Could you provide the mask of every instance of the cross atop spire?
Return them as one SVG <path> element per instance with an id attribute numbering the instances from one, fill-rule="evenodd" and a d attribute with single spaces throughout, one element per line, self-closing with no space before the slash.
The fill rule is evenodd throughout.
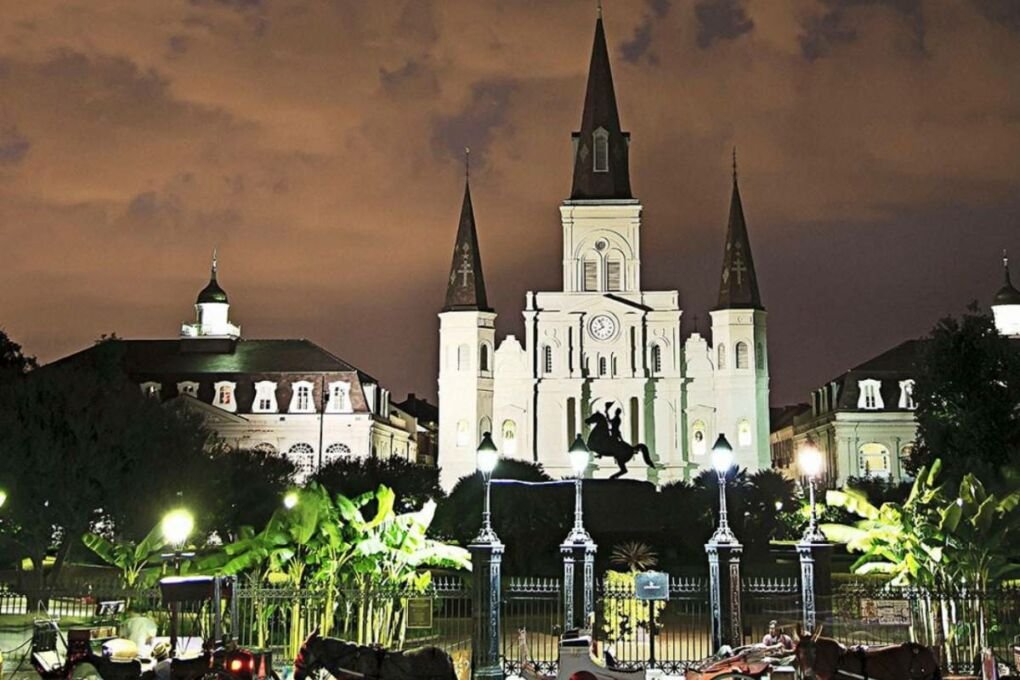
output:
<path id="1" fill-rule="evenodd" d="M 597 19 L 602 19 L 603 12 L 602 11 L 602 0 L 596 0 L 597 10 Z"/>
<path id="2" fill-rule="evenodd" d="M 487 301 L 477 234 L 469 185 L 469 150 L 465 148 L 465 187 L 461 214 L 453 256 L 443 311 L 491 311 Z"/>
<path id="3" fill-rule="evenodd" d="M 621 130 L 600 3 L 596 23 L 580 130 L 573 134 L 575 156 L 571 200 L 631 199 L 628 156 L 629 134 Z"/>
<path id="4" fill-rule="evenodd" d="M 1002 258 L 1004 270 L 1005 277 L 1005 281 L 1007 285 L 1012 285 L 1010 280 L 1009 263 L 1008 254 L 1006 249 L 1003 249 L 1003 253 Z"/>
<path id="5" fill-rule="evenodd" d="M 470 147 L 465 147 L 464 153 L 465 173 L 465 177 L 468 182 L 470 178 Z"/>
<path id="6" fill-rule="evenodd" d="M 764 309 L 761 301 L 741 199 L 737 182 L 736 152 L 734 147 L 733 156 L 733 182 L 729 218 L 726 236 L 723 265 L 718 303 L 716 309 Z"/>
<path id="7" fill-rule="evenodd" d="M 212 279 L 215 280 L 217 273 L 217 248 L 215 245 L 212 254 L 211 273 Z"/>

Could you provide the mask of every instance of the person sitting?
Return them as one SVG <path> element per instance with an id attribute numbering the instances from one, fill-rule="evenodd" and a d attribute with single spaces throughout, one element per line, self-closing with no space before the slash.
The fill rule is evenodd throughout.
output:
<path id="1" fill-rule="evenodd" d="M 171 676 L 171 666 L 170 647 L 168 643 L 161 641 L 155 644 L 151 651 L 152 658 L 156 663 L 154 673 L 156 680 L 170 680 Z"/>
<path id="2" fill-rule="evenodd" d="M 777 620 L 770 620 L 768 632 L 762 639 L 762 645 L 766 647 L 780 647 L 784 650 L 792 651 L 794 647 L 792 638 L 784 633 L 779 629 Z"/>

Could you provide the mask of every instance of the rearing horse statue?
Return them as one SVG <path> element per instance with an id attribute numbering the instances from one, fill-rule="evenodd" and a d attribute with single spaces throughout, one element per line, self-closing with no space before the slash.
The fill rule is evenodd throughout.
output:
<path id="1" fill-rule="evenodd" d="M 656 469 L 657 467 L 651 459 L 649 451 L 646 445 L 641 443 L 634 445 L 629 444 L 621 439 L 612 436 L 606 416 L 600 412 L 595 412 L 585 420 L 586 424 L 594 426 L 588 438 L 587 445 L 596 457 L 608 456 L 615 459 L 620 469 L 617 473 L 611 475 L 610 479 L 619 478 L 628 472 L 626 465 L 639 451 L 649 468 Z"/>

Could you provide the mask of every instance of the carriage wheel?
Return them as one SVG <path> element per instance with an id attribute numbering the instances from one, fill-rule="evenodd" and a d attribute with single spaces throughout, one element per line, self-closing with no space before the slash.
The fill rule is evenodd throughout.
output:
<path id="1" fill-rule="evenodd" d="M 103 680 L 98 671 L 93 664 L 85 662 L 76 664 L 73 668 L 70 675 L 71 680 Z"/>

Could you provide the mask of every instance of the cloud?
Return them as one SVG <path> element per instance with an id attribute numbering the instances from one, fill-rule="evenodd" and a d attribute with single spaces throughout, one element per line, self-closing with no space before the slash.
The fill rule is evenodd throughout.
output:
<path id="1" fill-rule="evenodd" d="M 807 60 L 812 61 L 828 54 L 838 44 L 855 42 L 858 37 L 858 29 L 854 27 L 853 13 L 872 8 L 886 8 L 895 11 L 905 20 L 910 36 L 909 44 L 912 50 L 922 54 L 926 52 L 925 39 L 925 17 L 920 0 L 819 0 L 829 8 L 825 13 L 809 16 L 804 23 L 804 31 L 799 38 L 802 53 Z"/>
<path id="2" fill-rule="evenodd" d="M 635 29 L 630 39 L 621 43 L 620 48 L 621 54 L 624 60 L 630 63 L 636 63 L 646 56 L 648 63 L 655 65 L 658 61 L 657 55 L 651 51 L 653 25 L 657 20 L 662 19 L 667 15 L 670 7 L 670 0 L 647 0 L 647 10 L 642 20 Z"/>
<path id="3" fill-rule="evenodd" d="M 433 139 L 435 144 L 443 153 L 458 158 L 462 156 L 464 147 L 470 147 L 484 163 L 485 153 L 492 141 L 494 134 L 506 125 L 510 98 L 516 88 L 515 84 L 512 80 L 500 78 L 476 83 L 471 86 L 470 97 L 461 110 L 452 115 L 438 117 L 433 124 Z"/>
<path id="4" fill-rule="evenodd" d="M 1014 0 L 971 0 L 972 3 L 982 15 L 992 22 L 1000 25 L 1016 33 L 1020 33 L 1020 4 Z"/>
<path id="5" fill-rule="evenodd" d="M 695 6 L 695 13 L 699 26 L 697 41 L 700 48 L 709 48 L 715 40 L 733 40 L 753 30 L 754 22 L 748 17 L 742 0 L 700 0 Z"/>
<path id="6" fill-rule="evenodd" d="M 12 125 L 4 129 L 0 129 L 0 164 L 7 164 L 12 165 L 21 162 L 25 157 L 31 146 L 31 142 Z"/>

